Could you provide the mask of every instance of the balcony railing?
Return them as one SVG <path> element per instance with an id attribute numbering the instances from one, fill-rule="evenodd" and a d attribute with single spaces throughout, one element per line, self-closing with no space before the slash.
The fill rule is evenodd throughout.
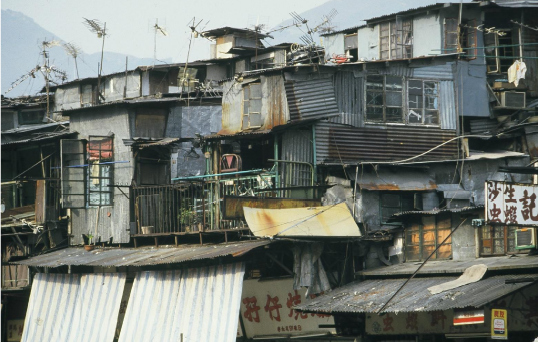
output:
<path id="1" fill-rule="evenodd" d="M 204 178 L 180 181 L 172 185 L 144 186 L 133 187 L 133 196 L 136 224 L 136 234 L 166 234 L 212 230 L 242 228 L 246 226 L 243 220 L 223 220 L 222 203 L 224 196 L 228 195 L 239 196 L 255 196 L 259 197 L 274 196 L 275 178 L 275 173 L 260 173 L 255 175 L 241 176 L 208 176 Z"/>

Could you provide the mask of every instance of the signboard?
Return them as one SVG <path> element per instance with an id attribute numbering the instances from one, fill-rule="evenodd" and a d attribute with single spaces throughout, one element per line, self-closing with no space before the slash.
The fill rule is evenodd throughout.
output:
<path id="1" fill-rule="evenodd" d="M 490 224 L 521 225 L 527 226 L 532 225 L 538 225 L 538 203 L 537 199 L 538 193 L 538 185 L 510 183 L 495 181 L 489 181 L 485 183 L 486 203 L 486 222 Z"/>
<path id="2" fill-rule="evenodd" d="M 507 340 L 508 333 L 507 324 L 507 310 L 497 309 L 492 309 L 491 326 L 491 338 L 494 339 Z"/>
<path id="3" fill-rule="evenodd" d="M 306 289 L 293 290 L 293 279 L 289 279 L 261 281 L 256 279 L 244 281 L 240 312 L 247 338 L 260 337 L 264 336 L 285 337 L 306 335 L 310 336 L 336 334 L 336 330 L 332 328 L 319 328 L 320 324 L 334 326 L 334 318 L 330 315 L 304 313 L 293 310 L 292 307 L 301 303 L 305 300 Z"/>
<path id="4" fill-rule="evenodd" d="M 21 341 L 24 324 L 24 320 L 23 319 L 21 320 L 8 320 L 7 323 L 7 341 Z"/>
<path id="5" fill-rule="evenodd" d="M 484 310 L 468 310 L 466 311 L 454 311 L 453 324 L 456 325 L 479 324 L 484 324 Z"/>

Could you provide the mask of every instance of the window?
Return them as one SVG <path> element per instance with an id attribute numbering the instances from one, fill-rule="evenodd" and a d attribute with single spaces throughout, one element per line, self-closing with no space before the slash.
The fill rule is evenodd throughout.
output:
<path id="1" fill-rule="evenodd" d="M 412 58 L 412 53 L 413 40 L 412 31 L 412 19 L 402 19 L 398 17 L 394 21 L 382 23 L 380 25 L 380 59 L 393 59 Z"/>
<path id="2" fill-rule="evenodd" d="M 513 226 L 494 226 L 487 225 L 480 227 L 479 233 L 480 243 L 480 256 L 497 255 L 504 255 L 508 253 L 528 253 L 528 250 L 519 250 L 515 249 L 515 230 L 519 227 Z"/>
<path id="3" fill-rule="evenodd" d="M 242 129 L 246 129 L 255 128 L 261 127 L 262 123 L 261 117 L 262 95 L 261 83 L 251 83 L 243 87 L 243 104 L 242 125 Z"/>
<path id="4" fill-rule="evenodd" d="M 366 121 L 382 122 L 403 123 L 403 113 L 402 106 L 403 102 L 402 97 L 402 77 L 396 76 L 368 75 L 366 79 Z"/>
<path id="5" fill-rule="evenodd" d="M 401 212 L 413 210 L 415 207 L 415 197 L 413 193 L 381 193 L 381 211 L 380 215 L 382 224 L 387 222 L 390 217 L 395 214 Z"/>
<path id="6" fill-rule="evenodd" d="M 467 59 L 472 59 L 476 58 L 477 36 L 476 21 L 474 20 L 468 21 L 458 28 L 458 18 L 445 18 L 444 33 L 444 53 L 452 53 L 463 52 Z"/>
<path id="7" fill-rule="evenodd" d="M 42 124 L 44 118 L 45 112 L 41 110 L 33 110 L 29 111 L 19 111 L 18 116 L 18 121 L 19 125 L 40 124 Z"/>
<path id="8" fill-rule="evenodd" d="M 408 80 L 408 101 L 407 122 L 411 124 L 424 124 L 439 125 L 439 83 L 435 81 L 415 80 Z"/>
<path id="9" fill-rule="evenodd" d="M 113 192 L 114 188 L 111 186 L 113 183 L 113 164 L 109 162 L 113 161 L 113 138 L 108 136 L 90 136 L 88 144 L 89 164 L 89 183 L 88 187 L 89 191 L 89 197 L 88 202 L 90 206 L 99 206 L 112 205 Z"/>
<path id="10" fill-rule="evenodd" d="M 423 216 L 420 221 L 406 228 L 405 233 L 405 240 L 406 244 L 405 249 L 406 261 L 423 261 L 436 249 L 451 232 L 451 218 L 449 214 L 446 215 L 439 215 Z M 436 252 L 431 259 L 449 259 L 451 256 L 451 236 Z"/>
<path id="11" fill-rule="evenodd" d="M 519 46 L 515 46 L 519 41 L 518 36 L 519 30 L 503 30 L 505 33 L 504 37 L 494 33 L 484 33 L 484 40 L 487 70 L 490 73 L 506 73 L 508 69 L 513 63 L 515 59 L 519 58 Z"/>

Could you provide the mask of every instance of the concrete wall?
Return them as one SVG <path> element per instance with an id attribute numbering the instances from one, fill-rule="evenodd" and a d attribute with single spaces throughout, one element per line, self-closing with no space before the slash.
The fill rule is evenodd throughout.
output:
<path id="1" fill-rule="evenodd" d="M 345 53 L 344 44 L 344 34 L 342 33 L 336 33 L 338 34 L 333 34 L 328 36 L 324 36 L 323 39 L 323 44 L 322 44 L 325 49 L 325 52 L 326 56 L 330 57 L 334 54 L 340 55 Z"/>
<path id="2" fill-rule="evenodd" d="M 127 73 L 127 77 L 121 74 L 110 76 L 105 78 L 103 85 L 103 91 L 105 99 L 105 102 L 110 102 L 124 99 L 124 87 L 127 85 L 126 98 L 132 98 L 140 96 L 141 92 L 141 82 L 140 75 L 139 71 L 132 71 Z"/>
<path id="3" fill-rule="evenodd" d="M 132 153 L 129 146 L 124 145 L 122 139 L 130 138 L 129 125 L 129 114 L 126 109 L 114 109 L 110 108 L 93 113 L 79 113 L 71 115 L 70 130 L 79 132 L 79 139 L 88 139 L 90 135 L 103 135 L 114 134 L 114 161 L 129 161 L 129 163 L 120 163 L 114 164 L 114 185 L 129 186 L 134 175 L 134 166 Z M 130 238 L 130 201 L 118 188 L 114 188 L 113 205 L 99 208 L 95 207 L 84 209 L 72 209 L 71 214 L 73 239 L 72 237 L 71 244 L 75 245 L 83 243 L 82 234 L 92 233 L 96 240 L 107 241 L 111 239 L 113 243 L 128 243 Z M 121 188 L 127 195 L 129 188 Z M 97 210 L 100 210 L 98 223 L 97 221 Z"/>
<path id="4" fill-rule="evenodd" d="M 372 27 L 363 27 L 358 29 L 358 60 L 375 60 L 379 59 L 379 25 Z"/>
<path id="5" fill-rule="evenodd" d="M 471 219 L 467 219 L 467 221 L 463 224 L 453 233 L 452 238 L 452 259 L 456 261 L 460 261 L 469 260 L 475 259 L 477 255 L 477 248 L 475 236 L 476 234 L 476 228 L 471 225 Z M 463 219 L 462 219 L 460 215 L 452 215 L 452 227 L 454 228 L 458 226 Z"/>
<path id="6" fill-rule="evenodd" d="M 207 72 L 206 79 L 218 81 L 226 78 L 226 67 L 219 65 L 208 65 L 207 68 Z"/>
<path id="7" fill-rule="evenodd" d="M 442 54 L 441 47 L 442 49 L 441 40 L 443 26 L 438 14 L 431 14 L 429 15 L 422 15 L 413 18 L 413 57 L 426 56 L 434 54 Z"/>
<path id="8" fill-rule="evenodd" d="M 81 108 L 81 99 L 79 89 L 79 84 L 73 84 L 71 85 L 63 86 L 57 89 L 54 95 L 54 111 L 59 111 L 78 108 Z"/>

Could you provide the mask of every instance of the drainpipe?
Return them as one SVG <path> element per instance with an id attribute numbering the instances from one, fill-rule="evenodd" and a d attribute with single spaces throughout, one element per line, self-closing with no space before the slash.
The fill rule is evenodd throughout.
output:
<path id="1" fill-rule="evenodd" d="M 316 147 L 316 138 L 315 125 L 312 125 L 312 135 L 313 155 L 313 182 L 317 183 L 317 166 Z"/>
<path id="2" fill-rule="evenodd" d="M 280 182 L 279 167 L 278 162 L 276 162 L 274 163 L 276 175 L 275 176 L 275 182 L 276 188 L 280 188 Z M 279 146 L 278 142 L 279 136 L 280 135 L 275 135 L 274 142 L 274 160 L 278 160 L 279 158 L 278 150 Z"/>

